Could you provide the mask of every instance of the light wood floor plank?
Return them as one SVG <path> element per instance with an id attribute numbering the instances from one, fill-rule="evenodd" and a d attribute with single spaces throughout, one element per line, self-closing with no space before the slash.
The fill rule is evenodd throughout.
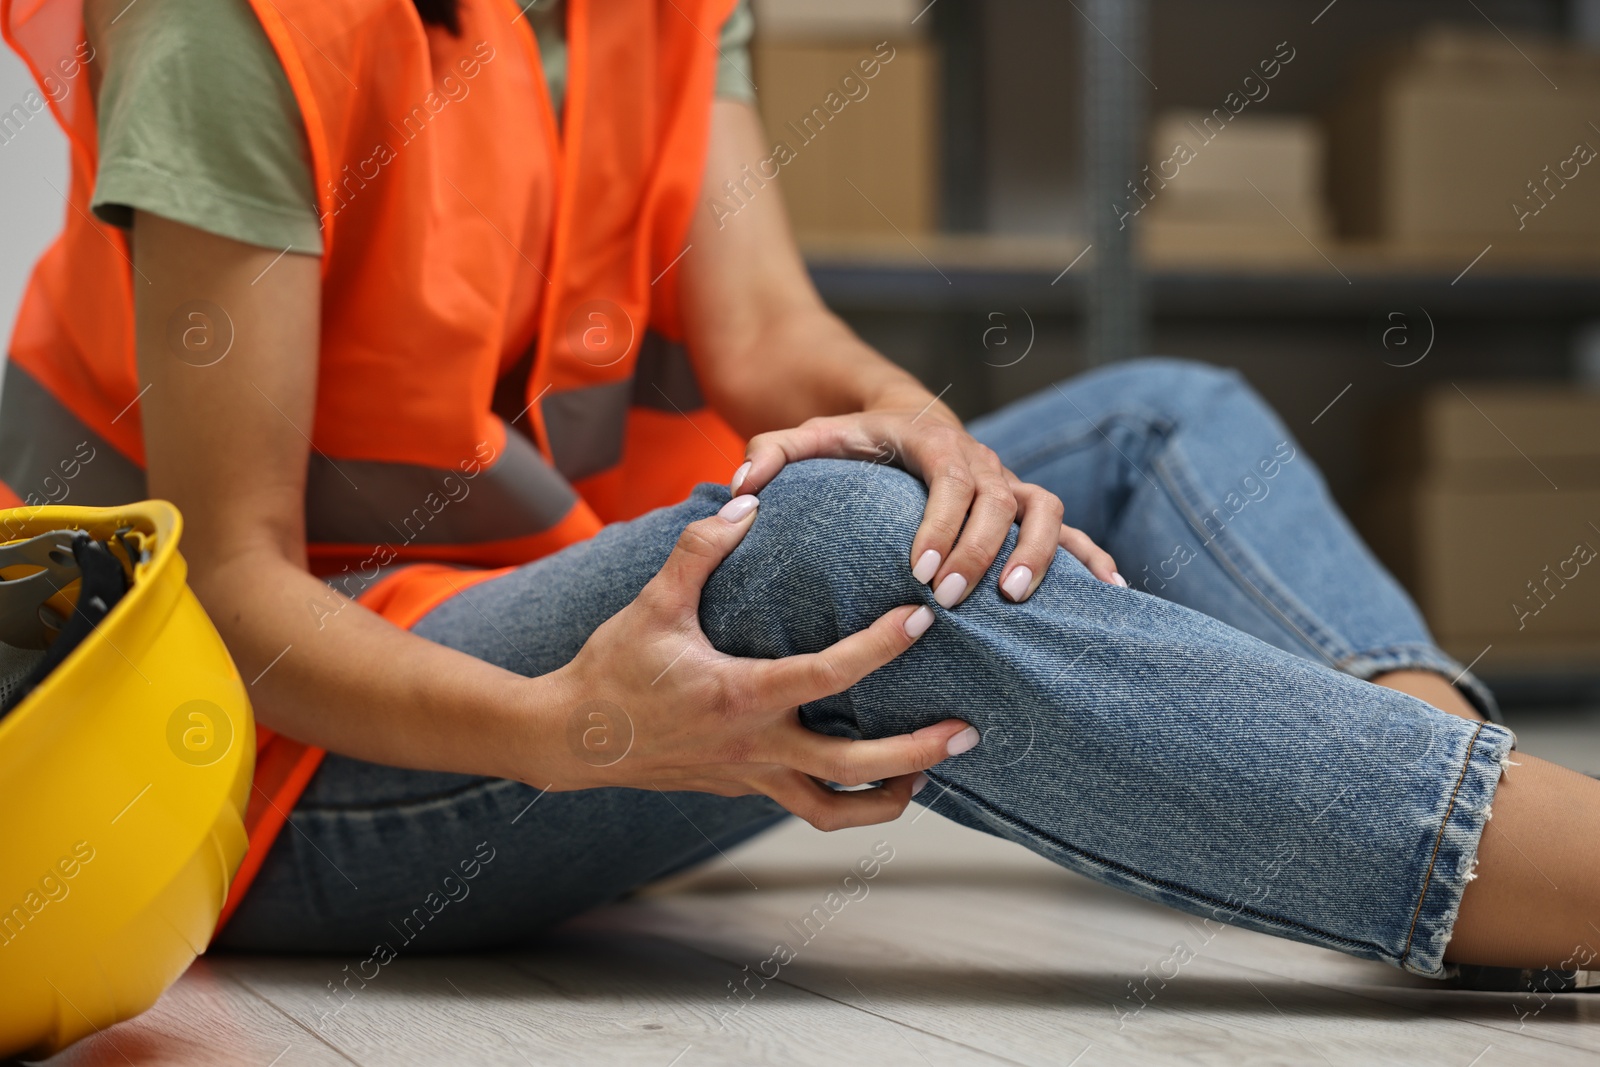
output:
<path id="1" fill-rule="evenodd" d="M 361 1065 L 404 1064 L 408 1067 L 467 1063 L 510 1067 L 607 1064 L 665 1067 L 682 1053 L 679 1067 L 746 1064 L 835 1064 L 849 1062 L 1005 1063 L 954 1041 L 928 1035 L 799 989 L 776 991 L 760 1021 L 736 1012 L 723 993 L 739 969 L 656 939 L 581 932 L 525 952 L 490 956 L 422 956 L 395 960 L 335 1013 L 316 991 L 343 964 L 321 960 L 234 960 L 228 966 L 237 977 Z"/>
<path id="2" fill-rule="evenodd" d="M 1183 963 L 1172 980 L 1144 986 L 1147 1006 L 1127 986 L 1170 955 L 1170 944 L 1092 928 L 1093 908 L 1085 925 L 1044 922 L 993 900 L 962 899 L 942 888 L 914 889 L 886 885 L 840 912 L 782 973 L 784 980 L 852 1003 L 871 1002 L 873 1009 L 936 1033 L 954 1034 L 1000 1055 L 1030 1063 L 1057 1063 L 1090 1043 L 1116 1060 L 1237 1064 L 1239 1056 L 1358 1063 L 1400 1062 L 1462 1066 L 1493 1045 L 1499 1062 L 1592 1063 L 1594 1056 L 1531 1038 L 1453 1022 L 1404 1004 L 1383 1002 L 1203 954 Z M 691 944 L 729 961 L 747 961 L 820 898 L 822 888 L 749 893 L 738 906 L 694 896 L 652 898 L 591 920 L 622 922 Z"/>
<path id="3" fill-rule="evenodd" d="M 1248 931 L 1231 928 L 1216 934 L 1205 946 L 1206 955 L 1287 979 L 1403 1007 L 1438 1018 L 1456 1020 L 1487 1029 L 1486 1040 L 1499 1041 L 1491 1031 L 1502 1031 L 1600 1054 L 1600 996 L 1481 993 L 1452 989 L 1387 966 Z M 1077 909 L 1034 893 L 1017 893 L 1010 907 L 1041 922 L 1095 923 L 1096 928 L 1145 942 L 1160 960 L 1177 940 L 1199 941 L 1192 918 L 1135 900 L 1122 907 L 1099 905 L 1086 917 Z M 950 891 L 951 900 L 966 900 L 971 907 L 983 906 L 970 889 Z M 1112 899 L 1122 895 L 1090 883 L 1084 892 Z"/>
<path id="4" fill-rule="evenodd" d="M 350 1062 L 314 1034 L 227 977 L 228 965 L 204 958 L 197 961 L 151 1010 L 136 1018 L 107 1029 L 80 1042 L 45 1062 L 52 1067 L 126 1067 L 128 1063 L 151 1067 L 204 1064 L 231 1067 L 284 1067 L 303 1065 L 350 1067 Z"/>

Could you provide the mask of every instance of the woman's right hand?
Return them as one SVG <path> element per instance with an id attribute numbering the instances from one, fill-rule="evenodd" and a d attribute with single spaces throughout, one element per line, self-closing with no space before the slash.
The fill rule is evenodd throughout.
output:
<path id="1" fill-rule="evenodd" d="M 951 718 L 903 736 L 855 741 L 816 733 L 800 723 L 799 705 L 842 692 L 910 647 L 935 619 L 927 605 L 896 607 L 864 629 L 819 652 L 769 660 L 732 657 L 716 651 L 698 624 L 701 590 L 712 572 L 736 547 L 755 521 L 758 499 L 749 495 L 734 498 L 717 514 L 688 525 L 661 570 L 630 605 L 598 627 L 571 663 L 559 670 L 563 739 L 546 738 L 536 759 L 555 790 L 616 786 L 736 796 L 763 793 L 820 830 L 884 822 L 898 817 L 926 780 L 920 772 L 977 744 L 977 730 Z M 853 787 L 881 781 L 877 788 L 838 792 L 828 782 Z"/>

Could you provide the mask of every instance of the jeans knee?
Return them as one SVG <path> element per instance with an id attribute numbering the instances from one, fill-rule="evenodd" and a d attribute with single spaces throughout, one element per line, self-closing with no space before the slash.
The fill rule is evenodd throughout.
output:
<path id="1" fill-rule="evenodd" d="M 926 504 L 926 491 L 919 480 L 899 468 L 857 460 L 806 460 L 786 467 L 761 494 L 763 510 L 770 504 L 788 536 L 788 555 L 796 571 L 812 575 L 855 576 L 896 569 L 909 573 L 911 544 Z"/>
<path id="2" fill-rule="evenodd" d="M 846 460 L 808 460 L 789 465 L 761 490 L 759 514 L 744 541 L 716 572 L 702 600 L 702 621 L 716 646 L 728 652 L 719 635 L 739 644 L 743 655 L 782 655 L 797 650 L 814 650 L 862 627 L 893 606 L 927 600 L 927 591 L 911 575 L 910 549 L 927 498 L 920 481 L 896 467 Z M 719 609 L 707 613 L 707 603 L 714 601 Z"/>

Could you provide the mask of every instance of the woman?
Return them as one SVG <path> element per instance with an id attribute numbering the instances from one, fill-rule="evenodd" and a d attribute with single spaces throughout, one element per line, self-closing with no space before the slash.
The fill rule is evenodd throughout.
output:
<path id="1" fill-rule="evenodd" d="M 858 341 L 816 298 L 788 233 L 759 128 L 741 83 L 747 16 L 726 0 L 513 5 L 507 0 L 87 0 L 52 0 L 4 18 L 73 141 L 67 229 L 36 270 L 12 344 L 3 421 L 5 482 L 17 498 L 81 440 L 96 449 L 71 490 L 86 505 L 157 494 L 184 509 L 190 579 L 242 667 L 262 728 L 247 855 L 217 937 L 229 947 L 369 953 L 375 944 L 441 949 L 508 943 L 730 846 L 793 813 L 824 829 L 890 820 L 918 801 L 1108 883 L 1194 912 L 1440 976 L 1448 963 L 1554 966 L 1593 936 L 1598 784 L 1511 750 L 1483 687 L 1433 645 L 1412 605 L 1356 539 L 1286 430 L 1235 375 L 1170 361 L 1133 363 L 1075 380 L 965 428 L 931 393 Z M 859 82 L 894 74 L 888 45 L 842 74 Z M 732 182 L 741 192 L 737 216 L 705 208 Z M 445 912 L 442 878 L 473 883 Z"/>

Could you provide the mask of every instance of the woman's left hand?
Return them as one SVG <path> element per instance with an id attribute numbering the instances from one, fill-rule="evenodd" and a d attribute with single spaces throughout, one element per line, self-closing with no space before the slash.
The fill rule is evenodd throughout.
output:
<path id="1" fill-rule="evenodd" d="M 787 463 L 810 458 L 846 458 L 897 464 L 928 484 L 928 503 L 911 547 L 910 564 L 915 578 L 933 588 L 936 601 L 948 609 L 963 601 L 998 555 L 1013 522 L 1020 524 L 1016 547 L 998 575 L 999 590 L 1012 601 L 1026 600 L 1040 584 L 1058 546 L 1067 550 L 1102 581 L 1126 586 L 1112 558 L 1079 529 L 1062 524 L 1063 504 L 1053 493 L 1018 479 L 991 450 L 968 434 L 955 414 L 926 391 L 908 392 L 898 401 L 853 414 L 813 418 L 791 429 L 764 433 L 749 440 L 745 462 L 731 480 L 733 493 L 759 493 Z"/>

